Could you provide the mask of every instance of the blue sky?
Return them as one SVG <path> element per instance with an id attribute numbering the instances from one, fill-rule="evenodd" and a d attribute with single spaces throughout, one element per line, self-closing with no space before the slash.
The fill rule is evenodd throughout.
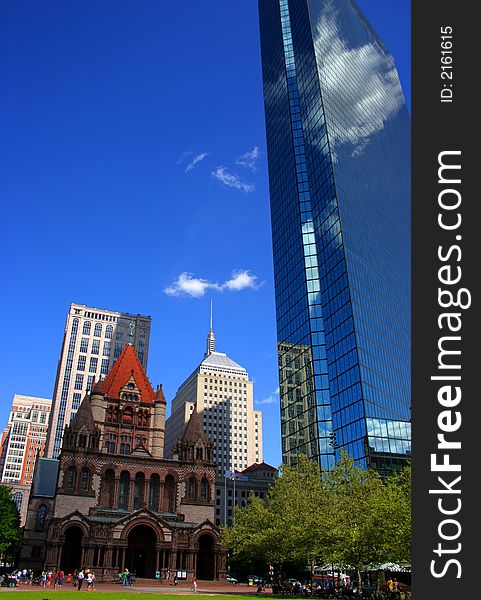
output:
<path id="1" fill-rule="evenodd" d="M 162 383 L 169 403 L 179 386 L 202 359 L 209 322 L 209 303 L 212 298 L 217 348 L 247 368 L 254 381 L 255 405 L 264 411 L 264 460 L 276 466 L 281 462 L 273 279 L 261 70 L 256 0 L 169 1 L 165 0 L 59 0 L 15 2 L 0 0 L 0 67 L 3 90 L 0 99 L 0 197 L 2 205 L 2 368 L 1 427 L 5 425 L 14 393 L 46 397 L 52 395 L 66 316 L 70 302 L 153 316 L 148 374 L 153 384 Z M 403 88 L 410 106 L 410 3 L 406 0 L 359 0 L 359 5 L 396 60 Z"/>

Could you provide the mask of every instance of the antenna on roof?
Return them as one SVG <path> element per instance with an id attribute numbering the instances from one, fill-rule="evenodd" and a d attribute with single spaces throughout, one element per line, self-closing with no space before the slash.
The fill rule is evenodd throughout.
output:
<path id="1" fill-rule="evenodd" d="M 213 331 L 213 304 L 211 298 L 210 305 L 210 327 L 206 343 L 206 350 L 204 358 L 208 356 L 215 351 L 215 337 Z"/>

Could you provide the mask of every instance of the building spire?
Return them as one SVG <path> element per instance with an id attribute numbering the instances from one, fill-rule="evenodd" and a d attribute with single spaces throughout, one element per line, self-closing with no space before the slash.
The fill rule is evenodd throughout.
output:
<path id="1" fill-rule="evenodd" d="M 206 343 L 206 350 L 204 358 L 205 358 L 215 351 L 215 337 L 213 331 L 213 320 L 212 299 L 210 305 L 210 327 Z"/>

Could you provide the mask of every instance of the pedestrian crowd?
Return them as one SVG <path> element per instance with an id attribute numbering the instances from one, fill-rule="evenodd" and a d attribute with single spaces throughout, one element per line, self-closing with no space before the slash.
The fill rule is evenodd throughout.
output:
<path id="1" fill-rule="evenodd" d="M 52 588 L 55 590 L 61 590 L 64 583 L 70 584 L 80 592 L 85 582 L 85 590 L 87 591 L 95 590 L 95 575 L 92 570 L 79 568 L 65 576 L 64 570 L 58 570 L 54 571 L 50 570 L 43 570 L 41 574 L 41 586 L 45 588 Z"/>

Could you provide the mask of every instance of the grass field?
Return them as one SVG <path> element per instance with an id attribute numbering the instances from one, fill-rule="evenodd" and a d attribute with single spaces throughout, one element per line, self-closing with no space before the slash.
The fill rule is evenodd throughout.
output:
<path id="1" fill-rule="evenodd" d="M 154 600 L 158 599 L 167 600 L 212 600 L 212 596 L 215 596 L 216 600 L 246 600 L 245 596 L 230 594 L 201 594 L 203 593 L 192 594 L 180 592 L 176 594 L 162 594 L 139 592 L 129 589 L 128 591 L 108 592 L 85 592 L 89 600 L 128 600 L 128 598 L 134 596 L 136 600 Z M 21 590 L 3 591 L 0 591 L 0 600 L 41 600 L 54 600 L 57 596 L 59 600 L 79 600 L 79 596 L 85 593 L 74 590 L 64 590 L 56 591 L 52 590 L 34 591 L 25 591 Z"/>
<path id="2" fill-rule="evenodd" d="M 102 592 L 96 591 L 88 592 L 69 590 L 64 590 L 56 591 L 52 590 L 36 591 L 25 591 L 21 590 L 15 591 L 0 591 L 0 600 L 24 600 L 22 599 L 42 600 L 46 599 L 51 600 L 58 598 L 58 600 L 77 600 L 85 594 L 89 600 L 128 600 L 129 597 L 133 597 L 137 600 L 153 600 L 157 599 L 168 600 L 212 600 L 213 594 L 204 595 L 200 593 L 195 594 L 183 593 L 169 594 L 137 592 L 129 589 L 128 591 Z M 232 595 L 215 594 L 215 600 L 246 600 L 246 596 Z"/>

